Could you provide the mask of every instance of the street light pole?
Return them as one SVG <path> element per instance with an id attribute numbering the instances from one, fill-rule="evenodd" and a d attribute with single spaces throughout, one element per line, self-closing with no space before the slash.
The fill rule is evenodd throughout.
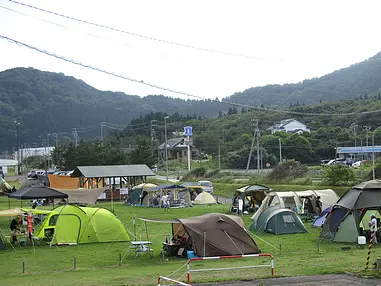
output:
<path id="1" fill-rule="evenodd" d="M 374 149 L 375 145 L 374 144 L 375 134 L 378 129 L 381 128 L 381 126 L 379 126 L 373 131 L 372 138 L 372 170 L 373 180 L 375 180 L 375 154 Z"/>
<path id="2" fill-rule="evenodd" d="M 166 116 L 164 117 L 165 125 L 165 152 L 166 168 L 166 179 L 168 182 L 168 160 L 167 143 L 167 121 L 166 121 L 169 117 L 170 116 Z"/>
<path id="3" fill-rule="evenodd" d="M 50 167 L 50 145 L 49 141 L 50 137 L 50 133 L 48 133 L 47 136 L 47 169 L 51 168 Z"/>

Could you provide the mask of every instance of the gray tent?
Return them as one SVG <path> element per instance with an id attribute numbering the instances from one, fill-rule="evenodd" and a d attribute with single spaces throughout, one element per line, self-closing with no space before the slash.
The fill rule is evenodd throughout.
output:
<path id="1" fill-rule="evenodd" d="M 250 227 L 252 229 L 266 232 L 276 234 L 286 234 L 301 233 L 308 232 L 298 215 L 294 212 L 288 209 L 277 206 L 270 206 L 262 211 Z"/>
<path id="2" fill-rule="evenodd" d="M 192 249 L 196 255 L 201 257 L 218 256 L 224 256 L 250 254 L 255 254 L 260 253 L 258 246 L 246 230 L 243 222 L 240 217 L 217 213 L 212 213 L 189 218 L 184 218 L 167 221 L 145 219 L 139 218 L 146 221 L 168 223 L 172 223 L 172 228 L 173 238 L 182 237 L 188 237 L 186 244 L 188 249 Z"/>
<path id="3" fill-rule="evenodd" d="M 367 223 L 370 219 L 370 214 L 375 213 L 379 218 L 381 211 L 381 180 L 373 180 L 358 184 L 344 194 L 344 196 L 335 204 L 325 220 L 321 234 L 322 238 L 338 242 L 357 242 L 357 237 L 360 236 L 365 235 L 369 229 Z"/>

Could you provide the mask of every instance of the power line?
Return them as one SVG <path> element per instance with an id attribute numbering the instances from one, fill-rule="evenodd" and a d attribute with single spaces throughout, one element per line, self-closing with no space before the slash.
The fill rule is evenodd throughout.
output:
<path id="1" fill-rule="evenodd" d="M 7 1 L 26 7 L 46 13 L 82 23 L 117 32 L 145 39 L 176 46 L 186 48 L 197 50 L 205 52 L 214 53 L 231 56 L 240 57 L 258 60 L 273 61 L 285 62 L 284 60 L 278 59 L 274 59 L 261 57 L 257 57 L 241 54 L 212 49 L 194 46 L 192 45 L 184 44 L 168 40 L 161 39 L 144 35 L 115 28 L 81 19 L 65 15 L 27 4 L 12 0 Z"/>
<path id="2" fill-rule="evenodd" d="M 126 80 L 144 85 L 161 90 L 177 94 L 195 98 L 205 100 L 205 98 L 185 92 L 180 91 L 164 87 L 141 80 L 136 79 L 118 74 L 99 68 L 84 64 L 78 61 L 74 60 L 61 56 L 55 54 L 21 42 L 2 35 L 0 35 L 0 38 L 4 39 L 10 42 L 39 52 L 61 60 L 83 67 Z M 341 116 L 358 115 L 378 113 L 381 112 L 381 110 L 366 111 L 362 112 L 340 113 L 323 113 L 301 112 L 285 110 L 270 109 L 257 107 L 248 105 L 230 102 L 215 100 L 211 99 L 211 102 L 216 102 L 227 105 L 240 107 L 252 109 L 260 111 L 273 112 L 288 114 L 300 115 L 321 116 Z"/>
<path id="3" fill-rule="evenodd" d="M 132 48 L 132 46 L 125 43 L 118 42 L 107 38 L 102 37 L 98 35 L 93 34 L 82 31 L 77 30 L 52 21 L 47 20 L 22 12 L 0 5 L 0 8 L 16 13 L 20 14 L 24 16 L 33 18 L 59 27 L 73 31 L 80 33 L 82 33 L 90 36 L 99 39 L 106 41 L 110 41 L 111 42 L 116 43 Z"/>

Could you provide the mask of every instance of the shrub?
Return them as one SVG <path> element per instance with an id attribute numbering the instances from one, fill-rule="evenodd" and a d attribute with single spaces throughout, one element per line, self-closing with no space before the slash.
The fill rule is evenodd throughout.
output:
<path id="1" fill-rule="evenodd" d="M 201 167 L 194 169 L 187 173 L 182 179 L 183 180 L 188 180 L 190 178 L 195 178 L 204 177 L 207 171 L 208 170 L 204 167 Z"/>
<path id="2" fill-rule="evenodd" d="M 324 178 L 328 181 L 330 185 L 336 185 L 345 184 L 347 185 L 354 182 L 355 180 L 355 175 L 353 169 L 347 166 L 340 164 L 339 165 L 327 166 L 324 170 Z"/>
<path id="3" fill-rule="evenodd" d="M 305 165 L 297 161 L 291 160 L 282 163 L 276 166 L 271 172 L 268 176 L 269 180 L 272 181 L 280 181 L 288 179 L 288 180 L 302 177 L 303 176 L 307 173 L 308 169 L 309 168 Z"/>

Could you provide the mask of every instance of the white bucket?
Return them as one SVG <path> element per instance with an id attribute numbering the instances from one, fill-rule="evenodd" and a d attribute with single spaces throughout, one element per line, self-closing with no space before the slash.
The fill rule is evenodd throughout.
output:
<path id="1" fill-rule="evenodd" d="M 361 245 L 366 244 L 366 237 L 364 236 L 359 236 L 358 239 L 358 244 L 360 244 Z"/>

